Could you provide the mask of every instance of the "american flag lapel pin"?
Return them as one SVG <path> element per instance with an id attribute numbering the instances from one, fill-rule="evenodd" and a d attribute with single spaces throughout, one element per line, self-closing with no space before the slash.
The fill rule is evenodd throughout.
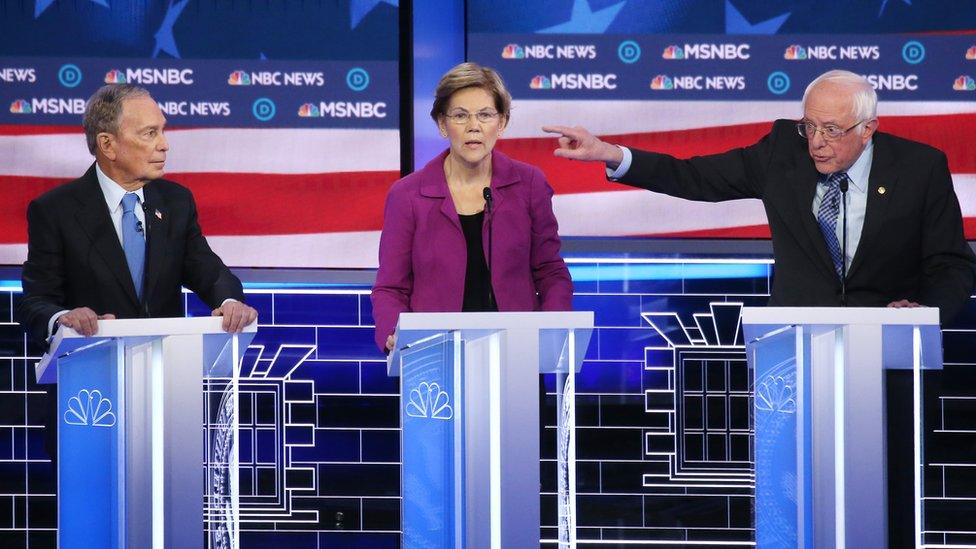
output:
<path id="1" fill-rule="evenodd" d="M 163 217 L 163 215 L 161 211 L 157 209 L 154 212 L 155 217 L 159 220 L 162 221 Z"/>

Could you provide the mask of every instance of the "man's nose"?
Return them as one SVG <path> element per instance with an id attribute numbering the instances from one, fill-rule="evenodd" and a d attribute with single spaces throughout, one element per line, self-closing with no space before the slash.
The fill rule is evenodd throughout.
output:
<path id="1" fill-rule="evenodd" d="M 822 147 L 827 143 L 823 136 L 822 132 L 818 131 L 814 131 L 813 136 L 809 138 L 811 145 L 815 148 L 820 148 Z"/>

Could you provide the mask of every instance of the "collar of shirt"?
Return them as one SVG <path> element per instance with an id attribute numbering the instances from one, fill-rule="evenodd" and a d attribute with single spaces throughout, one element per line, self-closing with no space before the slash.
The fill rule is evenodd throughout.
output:
<path id="1" fill-rule="evenodd" d="M 114 213 L 121 208 L 121 203 L 122 199 L 127 192 L 124 188 L 106 175 L 96 163 L 96 175 L 108 207 L 109 211 Z M 140 204 L 145 204 L 143 187 L 133 192 L 138 196 Z"/>
<path id="2" fill-rule="evenodd" d="M 852 186 L 856 192 L 861 193 L 866 192 L 873 158 L 873 139 L 867 143 L 861 154 L 852 166 L 847 170 L 847 174 L 850 180 Z"/>

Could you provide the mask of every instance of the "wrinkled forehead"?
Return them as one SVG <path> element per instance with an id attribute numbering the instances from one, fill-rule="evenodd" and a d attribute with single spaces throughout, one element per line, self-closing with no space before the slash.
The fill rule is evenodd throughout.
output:
<path id="1" fill-rule="evenodd" d="M 125 99 L 122 104 L 121 119 L 120 121 L 122 125 L 131 125 L 139 128 L 144 127 L 162 127 L 166 124 L 166 120 L 156 101 L 150 96 L 138 96 Z"/>

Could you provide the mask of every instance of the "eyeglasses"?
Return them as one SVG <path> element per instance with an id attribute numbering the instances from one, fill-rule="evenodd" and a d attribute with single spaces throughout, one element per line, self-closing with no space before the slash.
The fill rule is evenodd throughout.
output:
<path id="1" fill-rule="evenodd" d="M 475 113 L 469 113 L 463 110 L 457 110 L 443 115 L 454 124 L 459 125 L 466 125 L 471 116 L 474 116 L 477 121 L 482 124 L 488 124 L 497 120 L 500 115 L 500 113 L 493 111 L 479 111 Z"/>
<path id="2" fill-rule="evenodd" d="M 808 122 L 801 121 L 796 124 L 799 135 L 807 139 L 813 139 L 815 135 L 819 132 L 825 140 L 835 140 L 841 138 L 853 129 L 868 120 L 861 120 L 850 127 L 845 129 L 832 125 L 828 125 L 822 128 Z"/>

